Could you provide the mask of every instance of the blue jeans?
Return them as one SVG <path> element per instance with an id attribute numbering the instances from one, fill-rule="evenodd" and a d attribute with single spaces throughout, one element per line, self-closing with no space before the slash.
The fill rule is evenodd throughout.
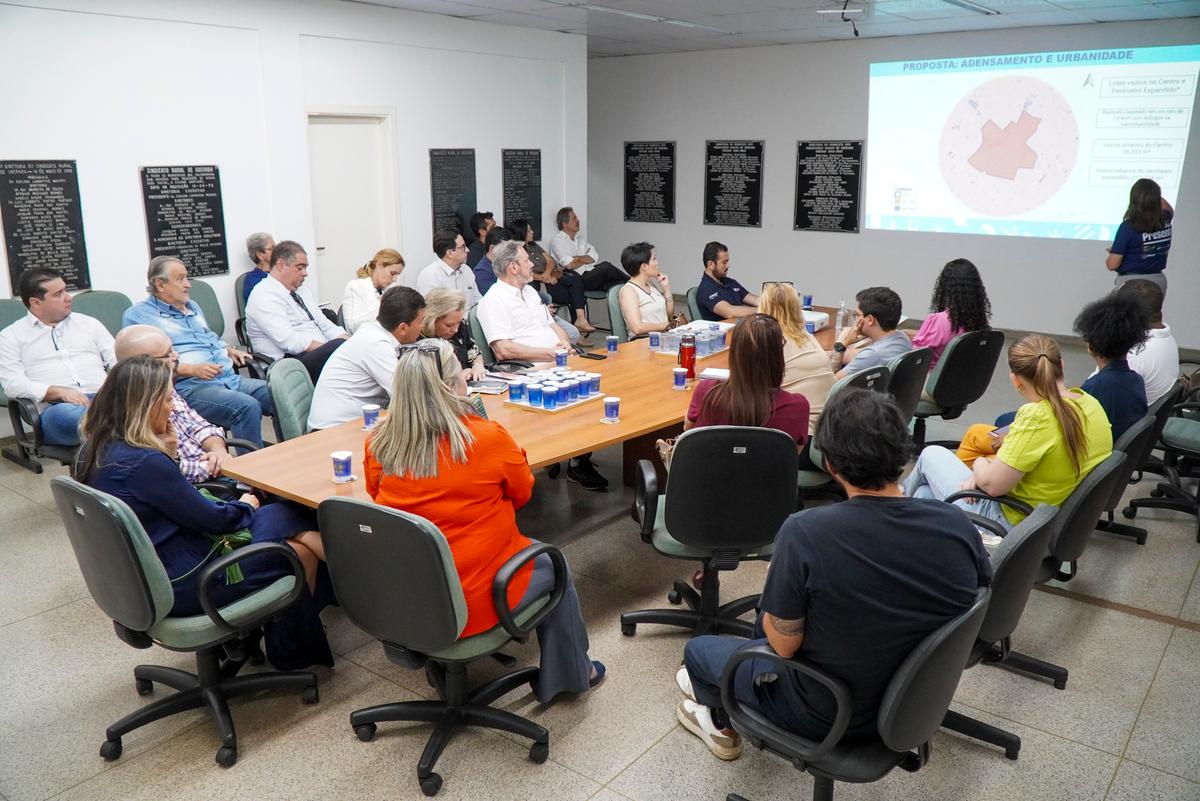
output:
<path id="1" fill-rule="evenodd" d="M 576 326 L 560 317 L 556 316 L 555 321 L 564 331 L 567 335 L 570 343 L 574 344 L 578 342 L 580 338 L 580 331 Z"/>
<path id="2" fill-rule="evenodd" d="M 962 484 L 972 475 L 972 471 L 952 452 L 940 446 L 929 446 L 922 451 L 912 471 L 903 484 L 904 495 L 914 498 L 930 498 L 942 500 L 959 491 Z M 1006 529 L 1011 529 L 1012 525 L 1004 515 L 1000 504 L 990 500 L 979 500 L 971 503 L 965 498 L 954 502 L 960 508 L 999 523 Z"/>
<path id="3" fill-rule="evenodd" d="M 177 390 L 198 414 L 213 424 L 229 429 L 234 438 L 244 439 L 262 448 L 261 420 L 263 415 L 274 413 L 265 381 L 239 375 L 239 390 L 232 390 L 215 381 L 186 380 L 177 384 Z"/>
<path id="4" fill-rule="evenodd" d="M 548 703 L 561 693 L 581 693 L 589 689 L 592 662 L 588 654 L 589 641 L 572 577 L 568 567 L 564 595 L 556 609 L 536 628 L 540 651 L 538 680 L 533 688 L 534 694 L 540 703 Z M 521 609 L 534 600 L 550 592 L 554 585 L 554 569 L 549 556 L 543 554 L 535 558 L 530 583 L 516 609 Z"/>
<path id="5" fill-rule="evenodd" d="M 41 413 L 40 421 L 44 443 L 52 445 L 77 446 L 81 442 L 79 426 L 86 410 L 84 406 L 64 402 L 50 405 L 46 410 Z"/>

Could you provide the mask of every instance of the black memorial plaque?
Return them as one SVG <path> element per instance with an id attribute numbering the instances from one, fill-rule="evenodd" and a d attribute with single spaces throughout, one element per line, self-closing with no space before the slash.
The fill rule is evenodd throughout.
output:
<path id="1" fill-rule="evenodd" d="M 859 229 L 862 153 L 862 141 L 838 140 L 834 141 L 799 141 L 797 151 L 796 192 L 793 229 L 858 233 Z"/>
<path id="2" fill-rule="evenodd" d="M 3 228 L 12 292 L 16 297 L 20 273 L 31 267 L 49 267 L 62 271 L 69 289 L 88 289 L 91 285 L 83 228 L 76 162 L 72 160 L 40 160 L 36 161 L 0 161 L 0 224 Z"/>
<path id="3" fill-rule="evenodd" d="M 764 144 L 763 140 L 708 140 L 706 144 L 705 171 L 704 224 L 750 227 L 762 227 L 762 185 Z"/>
<path id="4" fill-rule="evenodd" d="M 675 185 L 676 143 L 671 141 L 651 141 L 647 142 L 624 142 L 624 220 L 634 222 L 675 223 Z"/>
<path id="5" fill-rule="evenodd" d="M 223 207 L 218 166 L 210 165 L 190 165 L 186 166 L 153 166 L 140 168 L 140 174 L 150 253 L 151 258 L 166 256 L 178 257 L 186 266 L 190 276 L 224 275 L 230 273 L 223 216 Z"/>
<path id="6" fill-rule="evenodd" d="M 541 171 L 541 149 L 502 149 L 502 191 L 503 219 L 506 226 L 514 220 L 525 219 L 535 228 L 535 240 L 541 240 L 542 202 Z"/>
<path id="7" fill-rule="evenodd" d="M 430 149 L 431 194 L 433 231 L 450 228 L 462 234 L 469 242 L 472 237 L 466 230 L 471 215 L 477 211 L 475 149 L 460 149 Z"/>

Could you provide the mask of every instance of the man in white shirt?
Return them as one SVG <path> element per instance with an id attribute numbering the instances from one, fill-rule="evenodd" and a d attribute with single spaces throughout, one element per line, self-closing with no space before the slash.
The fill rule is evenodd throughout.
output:
<path id="1" fill-rule="evenodd" d="M 433 249 L 438 258 L 424 268 L 418 276 L 416 287 L 423 295 L 435 288 L 455 289 L 464 293 L 467 313 L 479 303 L 481 296 L 477 287 L 473 270 L 466 264 L 468 248 L 462 236 L 450 229 L 436 231 L 433 240 Z"/>
<path id="2" fill-rule="evenodd" d="M 409 287 L 390 287 L 382 297 L 377 318 L 359 327 L 343 348 L 338 349 L 328 361 L 316 385 L 308 418 L 309 429 L 325 429 L 359 417 L 365 404 L 389 405 L 398 356 L 397 345 L 412 343 L 419 338 L 424 322 L 426 303 L 420 293 Z"/>
<path id="3" fill-rule="evenodd" d="M 611 287 L 625 282 L 630 278 L 626 273 L 609 262 L 600 260 L 598 252 L 580 234 L 581 222 L 572 207 L 563 207 L 557 212 L 556 223 L 559 230 L 550 241 L 548 249 L 553 259 L 566 271 L 574 271 L 580 278 L 586 291 L 606 291 Z"/>
<path id="4" fill-rule="evenodd" d="M 1143 378 L 1148 405 L 1152 404 L 1168 392 L 1178 379 L 1180 370 L 1178 346 L 1168 325 L 1163 321 L 1162 308 L 1164 297 L 1162 290 L 1154 281 L 1135 279 L 1126 282 L 1117 289 L 1119 295 L 1131 295 L 1148 310 L 1151 322 L 1149 337 L 1146 342 L 1130 351 L 1127 358 L 1129 367 Z"/>
<path id="5" fill-rule="evenodd" d="M 44 443 L 71 447 L 80 443 L 79 424 L 92 397 L 103 383 L 107 369 L 115 364 L 114 340 L 102 323 L 91 317 L 71 312 L 72 301 L 61 273 L 49 268 L 31 268 L 20 274 L 18 292 L 29 313 L 0 332 L 0 384 L 10 398 L 29 398 L 38 403 Z"/>
<path id="6" fill-rule="evenodd" d="M 533 277 L 533 265 L 523 245 L 513 240 L 496 245 L 491 259 L 498 280 L 488 291 L 480 303 L 476 313 L 486 339 L 497 359 L 516 359 L 537 362 L 552 362 L 557 348 L 569 349 L 568 336 L 542 302 L 538 293 L 529 285 Z M 588 490 L 605 492 L 609 482 L 592 466 L 589 453 L 569 460 L 567 479 Z"/>
<path id="7" fill-rule="evenodd" d="M 315 384 L 327 359 L 349 337 L 344 329 L 328 320 L 312 295 L 304 286 L 309 264 L 304 248 L 294 241 L 284 241 L 274 245 L 271 271 L 251 295 L 246 310 L 247 331 L 254 351 L 275 360 L 288 356 L 301 360 Z"/>

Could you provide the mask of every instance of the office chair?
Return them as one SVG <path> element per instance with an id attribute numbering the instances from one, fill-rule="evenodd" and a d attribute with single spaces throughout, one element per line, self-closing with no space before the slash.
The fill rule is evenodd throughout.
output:
<path id="1" fill-rule="evenodd" d="M 932 356 L 931 349 L 923 347 L 913 349 L 890 360 L 887 365 L 890 374 L 887 390 L 897 404 L 907 425 L 912 419 L 921 398 L 929 372 L 929 366 Z"/>
<path id="2" fill-rule="evenodd" d="M 1172 416 L 1167 419 L 1161 431 L 1159 442 L 1164 452 L 1161 469 L 1166 481 L 1157 484 L 1150 497 L 1133 499 L 1121 513 L 1128 519 L 1133 519 L 1140 508 L 1157 508 L 1178 511 L 1197 516 L 1197 541 L 1200 542 L 1200 488 L 1196 494 L 1189 493 L 1183 486 L 1182 479 L 1185 474 L 1183 463 L 1200 460 L 1200 419 L 1194 419 L 1200 412 L 1200 386 L 1189 390 L 1182 403 L 1172 405 Z"/>
<path id="3" fill-rule="evenodd" d="M 897 767 L 914 773 L 927 763 L 931 755 L 930 740 L 944 719 L 987 610 L 990 590 L 980 587 L 973 605 L 923 639 L 897 669 L 883 695 L 878 714 L 878 730 L 872 735 L 843 739 L 854 705 L 846 683 L 800 658 L 785 659 L 765 645 L 740 650 L 728 661 L 722 681 L 722 703 L 734 728 L 753 745 L 771 751 L 790 761 L 795 768 L 813 775 L 813 801 L 832 801 L 835 781 L 862 783 L 878 781 Z M 733 685 L 737 667 L 746 660 L 765 660 L 779 665 L 779 674 L 795 673 L 823 686 L 835 698 L 836 712 L 833 727 L 820 743 L 781 728 L 757 711 L 743 706 L 734 697 Z M 726 801 L 746 801 L 738 794 L 729 794 Z"/>
<path id="4" fill-rule="evenodd" d="M 121 292 L 108 290 L 85 290 L 74 295 L 72 301 L 72 311 L 95 318 L 101 322 L 114 338 L 123 327 L 123 315 L 132 305 L 130 299 Z"/>
<path id="5" fill-rule="evenodd" d="M 1143 465 L 1152 450 L 1157 439 L 1158 424 L 1157 413 L 1152 409 L 1140 420 L 1128 428 L 1114 444 L 1113 450 L 1125 453 L 1127 457 L 1125 471 L 1128 476 L 1127 480 L 1114 482 L 1111 494 L 1104 508 L 1105 518 L 1097 522 L 1096 530 L 1133 538 L 1140 545 L 1144 545 L 1148 535 L 1146 529 L 1117 522 L 1114 518 L 1114 511 L 1119 507 L 1128 485 L 1137 482 L 1135 475 L 1140 477 Z M 1162 400 L 1167 400 L 1175 393 L 1170 391 Z"/>
<path id="6" fill-rule="evenodd" d="M 198 584 L 203 615 L 169 617 L 174 600 L 171 582 L 140 522 L 124 501 L 65 477 L 56 477 L 50 487 L 87 587 L 98 606 L 111 619 L 118 638 L 135 648 L 146 649 L 156 644 L 169 650 L 196 653 L 196 674 L 169 667 L 140 664 L 133 669 L 138 695 L 150 695 L 156 682 L 178 691 L 136 710 L 109 726 L 99 754 L 107 761 L 121 757 L 123 735 L 156 720 L 194 708 L 207 708 L 222 741 L 214 761 L 227 768 L 235 763 L 238 755 L 237 737 L 227 699 L 273 689 L 302 689 L 304 703 L 313 704 L 319 700 L 316 676 L 310 672 L 269 672 L 237 676 L 246 659 L 230 660 L 225 645 L 251 637 L 265 623 L 299 599 L 304 587 L 304 569 L 295 553 L 284 544 L 264 542 L 251 544 L 211 560 L 201 569 Z M 210 588 L 229 567 L 248 558 L 269 553 L 286 559 L 293 573 L 221 608 L 210 599 Z"/>
<path id="7" fill-rule="evenodd" d="M 492 655 L 514 640 L 524 641 L 555 608 L 565 592 L 566 564 L 558 548 L 538 542 L 518 552 L 498 570 L 492 586 L 500 625 L 462 640 L 459 636 L 467 624 L 467 608 L 459 577 L 446 539 L 433 523 L 414 515 L 370 503 L 344 498 L 331 498 L 319 504 L 318 513 L 330 574 L 342 610 L 351 621 L 380 641 L 389 660 L 407 668 L 424 668 L 441 700 L 386 703 L 352 712 L 349 720 L 359 740 L 372 741 L 380 721 L 413 721 L 436 724 L 418 763 L 417 776 L 423 794 L 433 796 L 440 790 L 443 778 L 432 770 L 450 739 L 469 725 L 507 731 L 532 740 L 528 759 L 541 765 L 548 758 L 549 734 L 545 728 L 490 704 L 522 685 L 535 683 L 539 668 L 521 668 L 470 689 L 467 678 L 468 664 Z M 555 583 L 552 591 L 518 613 L 510 612 L 507 602 L 508 585 L 520 569 L 542 553 L 549 554 L 555 568 Z"/>
<path id="8" fill-rule="evenodd" d="M 797 460 L 796 443 L 783 431 L 757 427 L 711 426 L 685 431 L 675 442 L 666 494 L 659 497 L 656 470 L 648 460 L 638 461 L 635 490 L 636 519 L 641 523 L 641 539 L 666 557 L 702 562 L 703 584 L 699 594 L 685 581 L 675 581 L 667 600 L 673 604 L 686 603 L 687 608 L 623 612 L 620 622 L 622 635 L 633 636 L 639 622 L 682 626 L 694 634 L 723 633 L 751 637 L 753 625 L 738 618 L 757 605 L 758 594 L 720 604 L 720 571 L 736 569 L 740 562 L 753 559 L 769 559 L 780 524 L 795 510 Z"/>
<path id="9" fill-rule="evenodd" d="M 628 342 L 631 338 L 620 307 L 619 294 L 624 284 L 620 284 L 610 288 L 606 294 L 607 306 L 611 329 L 611 334 L 617 336 L 620 343 Z"/>
<path id="10" fill-rule="evenodd" d="M 315 388 L 306 367 L 298 359 L 284 358 L 273 363 L 268 370 L 266 379 L 269 393 L 275 410 L 272 420 L 278 442 L 282 442 L 299 437 L 308 432 L 308 417 Z"/>
<path id="11" fill-rule="evenodd" d="M 1047 551 L 1051 533 L 1050 524 L 1058 511 L 1057 507 L 1042 504 L 1009 532 L 993 521 L 977 522 L 1003 538 L 990 556 L 994 573 L 991 585 L 991 599 L 975 643 L 968 657 L 966 668 L 971 668 L 981 662 L 1002 662 L 1010 649 L 1011 636 L 1017 627 L 1033 587 L 1042 560 Z M 1020 737 L 953 710 L 947 710 L 941 727 L 1003 748 L 1008 759 L 1017 760 L 1021 745 Z"/>
<path id="12" fill-rule="evenodd" d="M 687 290 L 686 297 L 687 306 L 690 320 L 694 322 L 704 319 L 701 313 L 697 298 L 698 292 L 698 287 L 692 287 Z"/>
<path id="13" fill-rule="evenodd" d="M 959 417 L 968 406 L 983 396 L 987 389 L 1004 346 L 1004 334 L 991 329 L 963 333 L 953 338 L 947 345 L 941 357 L 926 381 L 926 392 L 933 400 L 920 399 L 915 410 L 914 437 L 918 449 L 925 447 L 926 418 L 937 416 L 947 420 Z M 940 443 L 953 449 L 958 443 Z"/>

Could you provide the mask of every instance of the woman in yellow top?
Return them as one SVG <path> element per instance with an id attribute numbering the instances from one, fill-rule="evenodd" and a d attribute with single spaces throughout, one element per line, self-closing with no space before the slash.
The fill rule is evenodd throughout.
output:
<path id="1" fill-rule="evenodd" d="M 781 388 L 786 391 L 803 395 L 809 402 L 809 435 L 814 434 L 818 421 L 835 378 L 826 353 L 813 335 L 806 331 L 801 302 L 792 284 L 768 284 L 759 296 L 758 311 L 777 319 L 784 336 L 784 372 Z"/>
<path id="2" fill-rule="evenodd" d="M 1066 388 L 1060 351 L 1053 339 L 1042 335 L 1029 335 L 1012 345 L 1007 353 L 1011 380 L 1015 390 L 1028 402 L 1022 405 L 994 457 L 979 457 L 969 469 L 952 451 L 936 446 L 925 448 L 903 486 L 906 496 L 943 499 L 961 490 L 978 489 L 992 496 L 1008 495 L 1034 507 L 1040 503 L 1060 505 L 1091 470 L 1112 453 L 1111 427 L 1100 403 L 1082 390 Z M 959 500 L 956 504 L 1011 528 L 1025 517 L 1019 511 L 992 501 Z"/>

